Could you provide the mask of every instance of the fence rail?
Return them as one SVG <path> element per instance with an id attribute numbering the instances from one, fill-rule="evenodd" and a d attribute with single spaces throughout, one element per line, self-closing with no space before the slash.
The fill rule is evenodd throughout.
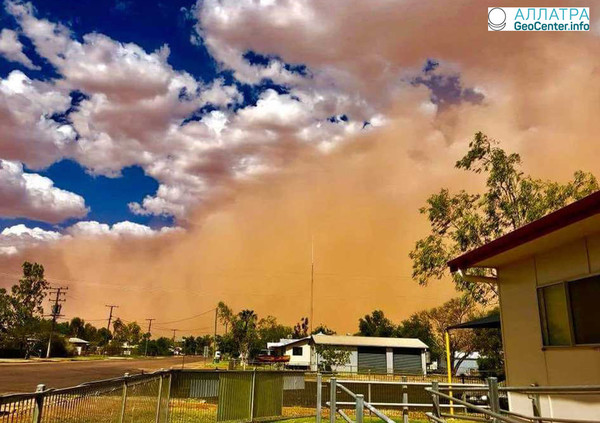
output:
<path id="1" fill-rule="evenodd" d="M 444 423 L 453 417 L 466 421 L 502 423 L 588 423 L 588 421 L 522 415 L 503 407 L 508 393 L 516 392 L 529 395 L 539 411 L 539 395 L 573 395 L 600 394 L 600 386 L 542 387 L 502 387 L 491 377 L 486 383 L 450 384 L 435 379 L 428 381 L 408 375 L 398 378 L 380 374 L 377 381 L 373 375 L 366 379 L 345 375 L 337 379 L 336 375 L 296 371 L 243 371 L 170 369 L 139 375 L 132 375 L 86 383 L 74 387 L 59 389 L 48 389 L 41 384 L 35 393 L 0 395 L 0 423 L 180 423 L 195 422 L 206 423 L 266 421 L 313 417 L 319 423 L 323 420 L 336 423 L 341 419 L 349 423 L 363 423 L 366 414 L 389 423 L 399 422 L 408 423 L 409 418 L 426 418 L 437 423 Z"/>

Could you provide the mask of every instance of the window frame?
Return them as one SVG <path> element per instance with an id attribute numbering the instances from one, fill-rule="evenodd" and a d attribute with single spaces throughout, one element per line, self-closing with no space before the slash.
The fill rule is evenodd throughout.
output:
<path id="1" fill-rule="evenodd" d="M 588 274 L 549 283 L 542 285 L 536 286 L 536 298 L 542 338 L 542 350 L 549 349 L 580 348 L 596 348 L 600 347 L 600 342 L 594 343 L 580 344 L 576 343 L 574 323 L 573 322 L 572 307 L 569 284 L 578 282 L 579 281 L 596 277 L 600 277 L 600 272 Z M 556 285 L 562 285 L 565 297 L 567 310 L 567 322 L 569 330 L 569 344 L 565 345 L 544 345 L 544 338 L 549 339 L 549 336 L 546 317 L 545 299 L 542 293 L 542 289 Z M 544 306 L 544 312 L 542 315 L 542 303 Z"/>
<path id="2" fill-rule="evenodd" d="M 292 356 L 297 356 L 295 357 L 302 356 L 303 356 L 303 347 L 301 346 L 299 347 L 292 347 Z M 300 354 L 296 354 L 296 350 L 300 350 Z"/>

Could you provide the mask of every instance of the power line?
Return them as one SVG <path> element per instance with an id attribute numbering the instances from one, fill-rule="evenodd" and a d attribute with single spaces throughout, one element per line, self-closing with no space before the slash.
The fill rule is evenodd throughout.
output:
<path id="1" fill-rule="evenodd" d="M 180 322 L 189 320 L 202 316 L 215 310 L 215 308 L 210 308 L 212 309 L 208 310 L 196 315 L 194 315 L 190 317 L 177 320 L 164 322 L 158 322 L 156 323 L 163 324 L 167 324 L 178 323 Z"/>

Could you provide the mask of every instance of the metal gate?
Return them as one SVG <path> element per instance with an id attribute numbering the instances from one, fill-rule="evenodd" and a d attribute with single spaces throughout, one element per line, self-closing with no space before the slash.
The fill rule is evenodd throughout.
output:
<path id="1" fill-rule="evenodd" d="M 258 372 L 250 372 L 220 373 L 219 386 L 219 397 L 217 415 L 217 422 L 234 421 L 251 421 L 258 418 L 277 417 L 282 415 L 283 401 L 284 373 Z"/>

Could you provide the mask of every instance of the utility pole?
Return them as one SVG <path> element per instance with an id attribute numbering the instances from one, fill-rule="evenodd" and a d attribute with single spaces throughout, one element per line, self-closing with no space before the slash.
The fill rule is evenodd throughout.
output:
<path id="1" fill-rule="evenodd" d="M 311 277 L 310 300 L 310 319 L 309 323 L 310 327 L 310 334 L 312 334 L 313 329 L 314 307 L 314 239 L 311 234 Z"/>
<path id="2" fill-rule="evenodd" d="M 47 349 L 46 358 L 50 358 L 51 354 L 51 345 L 53 333 L 55 329 L 56 323 L 57 318 L 62 316 L 61 312 L 62 306 L 60 303 L 65 301 L 65 299 L 60 297 L 66 295 L 65 291 L 69 289 L 66 287 L 59 287 L 55 288 L 49 288 L 49 296 L 55 295 L 53 299 L 51 297 L 50 301 L 53 302 L 51 310 L 52 322 Z"/>
<path id="3" fill-rule="evenodd" d="M 151 325 L 153 320 L 157 320 L 154 318 L 147 318 L 146 321 L 148 321 L 148 328 L 145 349 L 145 354 L 143 355 L 147 356 L 148 344 L 151 333 Z"/>
<path id="4" fill-rule="evenodd" d="M 112 321 L 113 311 L 114 308 L 119 308 L 119 306 L 117 305 L 106 305 L 104 306 L 110 308 L 109 316 L 108 320 L 107 329 L 109 332 L 110 334 L 110 325 Z"/>
<path id="5" fill-rule="evenodd" d="M 213 359 L 217 349 L 217 343 L 216 339 L 217 333 L 217 326 L 218 312 L 219 308 L 217 307 L 215 310 L 214 330 L 213 345 Z"/>
<path id="6" fill-rule="evenodd" d="M 178 330 L 179 329 L 171 329 L 173 332 L 173 336 L 172 340 L 174 344 L 175 343 L 175 339 L 176 333 Z"/>

